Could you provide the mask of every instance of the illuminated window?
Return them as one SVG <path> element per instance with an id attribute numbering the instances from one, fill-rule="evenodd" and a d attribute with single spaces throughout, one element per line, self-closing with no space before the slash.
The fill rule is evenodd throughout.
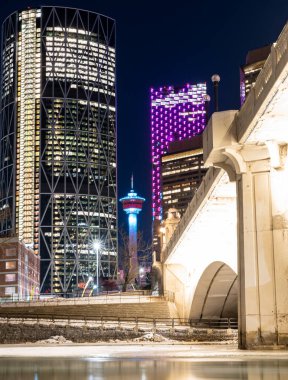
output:
<path id="1" fill-rule="evenodd" d="M 9 261 L 5 263 L 5 269 L 12 270 L 12 269 L 16 269 L 16 261 Z"/>
<path id="2" fill-rule="evenodd" d="M 12 274 L 5 274 L 5 282 L 15 282 L 16 280 L 16 274 L 14 273 Z"/>
<path id="3" fill-rule="evenodd" d="M 13 295 L 15 292 L 15 287 L 5 287 L 5 295 Z"/>
<path id="4" fill-rule="evenodd" d="M 109 258 L 117 253 L 116 192 L 116 142 L 115 67 L 116 61 L 114 44 L 115 34 L 113 20 L 88 12 L 54 7 L 45 7 L 43 21 L 41 17 L 41 10 L 28 9 L 11 16 L 4 25 L 2 57 L 4 57 L 1 96 L 9 96 L 5 101 L 5 132 L 15 120 L 15 147 L 10 147 L 11 136 L 6 132 L 7 146 L 3 155 L 5 174 L 9 165 L 15 167 L 15 223 L 17 237 L 35 252 L 41 247 L 41 259 L 54 261 L 57 256 L 57 266 L 49 266 L 45 277 L 45 288 L 66 292 L 67 286 L 73 289 L 77 281 L 84 281 L 89 271 L 95 272 L 95 260 L 88 247 L 94 235 L 105 240 L 107 258 L 105 276 L 116 276 L 117 260 Z M 11 209 L 4 210 L 5 202 L 1 201 L 0 214 L 12 215 Z M 8 222 L 2 223 L 6 230 L 13 228 L 10 216 Z M 44 240 L 40 247 L 38 230 Z M 12 268 L 9 263 L 7 269 L 13 272 Z M 18 253 L 16 249 L 12 256 L 16 257 Z M 9 177 L 7 183 L 13 182 Z M 13 151 L 17 154 L 14 160 Z M 22 264 L 18 261 L 16 267 Z"/>
<path id="5" fill-rule="evenodd" d="M 6 249 L 5 252 L 6 257 L 11 257 L 16 256 L 16 250 L 14 249 Z"/>

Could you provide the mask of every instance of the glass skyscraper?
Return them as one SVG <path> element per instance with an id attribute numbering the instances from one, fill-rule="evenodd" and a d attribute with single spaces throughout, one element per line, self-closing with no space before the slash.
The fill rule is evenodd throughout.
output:
<path id="1" fill-rule="evenodd" d="M 115 277 L 117 272 L 117 215 L 116 192 L 116 102 L 115 69 L 115 21 L 105 16 L 78 9 L 45 6 L 38 9 L 29 9 L 13 13 L 4 21 L 2 29 L 2 56 L 0 162 L 0 237 L 14 236 L 41 256 L 41 292 L 69 293 L 91 280 L 98 272 L 93 244 L 96 240 L 101 242 L 99 275 L 104 278 Z"/>
<path id="2" fill-rule="evenodd" d="M 152 159 L 152 197 L 153 219 L 161 220 L 163 216 L 162 198 L 163 194 L 161 182 L 161 159 L 163 155 L 168 152 L 169 143 L 176 141 L 181 141 L 202 133 L 206 125 L 206 112 L 205 107 L 206 83 L 200 83 L 195 85 L 188 84 L 182 87 L 167 86 L 156 89 L 151 88 L 151 127 Z"/>

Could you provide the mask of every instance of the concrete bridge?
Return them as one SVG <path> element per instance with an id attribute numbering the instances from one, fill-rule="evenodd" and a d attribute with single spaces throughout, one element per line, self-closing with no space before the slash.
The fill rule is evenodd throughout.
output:
<path id="1" fill-rule="evenodd" d="M 187 318 L 201 317 L 206 318 L 214 318 L 238 315 L 239 331 L 239 348 L 246 348 L 275 346 L 284 347 L 288 344 L 288 135 L 288 25 L 287 23 L 274 46 L 255 84 L 240 111 L 233 110 L 213 114 L 203 135 L 205 165 L 210 167 L 202 184 L 161 255 L 161 264 L 164 290 L 174 292 L 176 305 L 180 316 Z"/>

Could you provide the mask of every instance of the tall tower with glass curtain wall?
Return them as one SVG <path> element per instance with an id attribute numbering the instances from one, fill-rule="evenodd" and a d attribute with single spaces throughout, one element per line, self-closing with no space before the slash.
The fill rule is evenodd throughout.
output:
<path id="1" fill-rule="evenodd" d="M 115 69 L 115 21 L 108 17 L 95 13 L 77 9 L 45 6 L 38 9 L 29 9 L 15 12 L 4 21 L 2 28 L 2 51 L 0 163 L 0 237 L 14 236 L 41 256 L 41 292 L 62 293 L 73 293 L 78 287 L 96 274 L 97 268 L 93 242 L 101 241 L 101 256 L 100 277 L 115 277 L 117 272 L 117 216 L 116 193 L 116 102 Z"/>

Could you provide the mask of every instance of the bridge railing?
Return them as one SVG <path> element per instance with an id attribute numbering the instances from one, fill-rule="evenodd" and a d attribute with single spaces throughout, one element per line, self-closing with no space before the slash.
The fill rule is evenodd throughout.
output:
<path id="1" fill-rule="evenodd" d="M 107 316 L 103 317 L 95 316 L 73 315 L 67 314 L 63 315 L 47 314 L 43 314 L 39 313 L 30 315 L 18 313 L 6 313 L 0 312 L 0 323 L 9 323 L 20 324 L 18 323 L 32 324 L 36 323 L 43 324 L 63 324 L 79 327 L 88 325 L 92 327 L 119 328 L 132 328 L 136 331 L 140 330 L 156 332 L 167 329 L 173 332 L 177 329 L 179 331 L 189 328 L 202 329 L 238 329 L 238 322 L 236 318 L 203 319 L 192 319 L 170 318 L 157 318 L 135 317 L 123 317 Z"/>
<path id="2" fill-rule="evenodd" d="M 67 294 L 63 295 L 44 295 L 22 298 L 15 297 L 11 298 L 0 298 L 0 307 L 10 306 L 11 305 L 20 307 L 21 306 L 29 306 L 37 304 L 46 305 L 79 305 L 120 303 L 138 303 L 157 302 L 160 300 L 168 300 L 167 297 L 171 300 L 172 295 L 166 293 L 162 296 L 149 294 L 147 291 L 137 291 L 133 292 L 112 292 L 102 293 L 98 295 L 93 296 L 73 297 L 71 295 L 67 297 Z"/>
<path id="3" fill-rule="evenodd" d="M 171 302 L 175 302 L 175 293 L 172 291 L 167 290 L 165 291 L 164 292 L 164 297 L 166 301 Z"/>
<path id="4" fill-rule="evenodd" d="M 260 72 L 254 86 L 254 91 L 256 100 L 259 98 L 263 90 L 268 82 L 272 76 L 272 55 L 270 54 L 267 59 L 264 65 L 262 70 Z"/>
<path id="5" fill-rule="evenodd" d="M 250 91 L 245 101 L 236 117 L 237 118 L 238 142 L 243 142 L 249 137 L 249 132 L 247 129 L 256 114 L 256 112 L 260 106 L 276 80 L 288 58 L 288 23 L 287 23 L 276 41 L 271 48 L 271 52 L 257 78 L 254 87 Z"/>
<path id="6" fill-rule="evenodd" d="M 287 23 L 276 41 L 271 48 L 271 52 L 258 76 L 254 86 L 250 92 L 236 117 L 237 121 L 237 132 L 239 143 L 244 137 L 244 141 L 248 136 L 246 127 L 248 126 L 255 115 L 255 110 L 263 100 L 270 88 L 269 82 L 276 79 L 276 74 L 279 73 L 278 67 L 285 63 L 288 58 L 288 23 Z M 193 216 L 199 208 L 202 202 L 212 185 L 220 171 L 220 169 L 210 168 L 209 169 L 193 199 L 192 199 L 167 245 L 162 252 L 161 262 L 165 262 L 168 257 L 176 245 L 179 239 L 191 221 L 191 215 Z"/>
<path id="7" fill-rule="evenodd" d="M 286 52 L 287 52 L 288 48 L 288 24 L 286 24 L 286 25 L 279 36 L 276 43 L 274 45 L 276 52 L 276 62 L 279 63 Z"/>

